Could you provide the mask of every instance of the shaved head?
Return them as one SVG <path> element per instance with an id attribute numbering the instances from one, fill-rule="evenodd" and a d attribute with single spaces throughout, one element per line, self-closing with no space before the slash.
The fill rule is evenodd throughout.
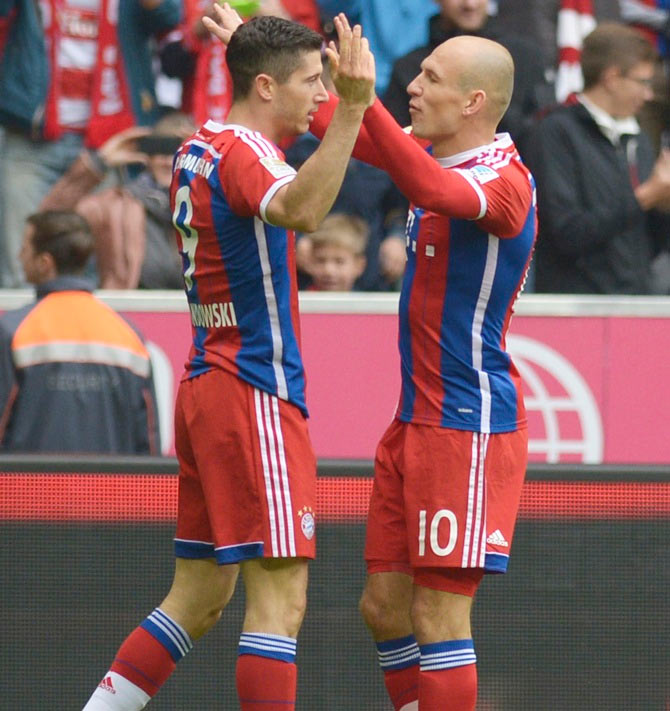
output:
<path id="1" fill-rule="evenodd" d="M 432 53 L 440 67 L 452 67 L 458 71 L 460 87 L 465 93 L 480 90 L 485 92 L 487 99 L 485 108 L 486 114 L 494 123 L 498 123 L 509 106 L 512 94 L 514 81 L 514 62 L 508 50 L 498 43 L 485 38 L 463 35 L 451 39 L 441 44 Z"/>

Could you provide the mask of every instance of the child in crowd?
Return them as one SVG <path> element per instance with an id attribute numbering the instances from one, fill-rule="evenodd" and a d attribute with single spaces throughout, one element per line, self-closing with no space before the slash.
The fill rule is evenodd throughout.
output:
<path id="1" fill-rule="evenodd" d="M 326 217 L 317 231 L 305 235 L 299 241 L 302 266 L 312 279 L 307 289 L 319 291 L 353 291 L 356 281 L 364 271 L 366 264 L 365 251 L 370 230 L 364 220 L 356 216 L 340 213 L 334 213 Z"/>

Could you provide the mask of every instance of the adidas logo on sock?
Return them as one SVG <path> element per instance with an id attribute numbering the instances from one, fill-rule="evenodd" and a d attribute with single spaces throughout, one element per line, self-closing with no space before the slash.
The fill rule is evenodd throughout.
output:
<path id="1" fill-rule="evenodd" d="M 509 545 L 499 529 L 497 529 L 487 537 L 487 543 L 497 546 L 508 547 Z"/>
<path id="2" fill-rule="evenodd" d="M 99 683 L 98 687 L 111 693 L 116 695 L 116 691 L 113 685 L 111 676 L 108 676 Z"/>

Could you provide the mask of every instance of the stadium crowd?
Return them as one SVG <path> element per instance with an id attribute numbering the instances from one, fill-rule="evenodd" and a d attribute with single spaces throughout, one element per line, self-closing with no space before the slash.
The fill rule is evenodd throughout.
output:
<path id="1" fill-rule="evenodd" d="M 653 174 L 667 184 L 669 127 L 670 3 L 665 0 L 568 0 L 522 3 L 511 0 L 294 0 L 261 0 L 238 4 L 246 16 L 275 15 L 302 23 L 324 35 L 324 42 L 334 37 L 332 18 L 341 10 L 364 27 L 377 63 L 376 93 L 401 125 L 409 125 L 407 85 L 420 70 L 421 61 L 440 43 L 458 34 L 473 34 L 496 40 L 509 50 L 515 61 L 515 90 L 498 131 L 509 133 L 536 177 L 539 197 L 540 231 L 526 290 L 595 293 L 670 293 L 670 238 L 666 216 L 669 188 L 660 186 L 655 199 L 641 198 L 638 186 Z M 0 286 L 14 288 L 28 284 L 18 257 L 26 218 L 40 209 L 73 208 L 90 222 L 96 241 L 89 274 L 101 288 L 180 288 L 181 277 L 169 210 L 169 161 L 180 141 L 209 117 L 223 123 L 231 102 L 231 84 L 225 61 L 225 46 L 210 36 L 200 19 L 212 9 L 205 0 L 137 0 L 120 4 L 116 17 L 108 0 L 3 0 L 0 10 Z M 583 38 L 597 25 L 614 21 L 631 26 L 650 42 L 650 53 L 640 61 L 651 66 L 639 97 L 621 116 L 618 87 L 614 87 L 612 121 L 622 122 L 603 150 L 630 179 L 597 195 L 598 206 L 582 201 L 584 189 L 578 182 L 584 166 L 563 164 L 558 173 L 576 186 L 573 196 L 563 194 L 548 163 L 575 150 L 591 166 L 590 145 L 596 154 L 603 130 L 585 136 L 586 145 L 561 145 L 561 137 L 546 138 L 562 104 L 580 103 L 584 87 L 580 61 Z M 298 266 L 302 289 L 343 289 L 343 283 L 358 291 L 397 291 L 405 264 L 405 225 L 407 202 L 386 173 L 352 158 L 333 212 L 364 220 L 367 236 L 362 260 L 349 260 L 352 271 L 344 281 L 315 279 L 311 236 L 298 235 Z M 319 143 L 313 135 L 307 134 L 283 146 L 289 163 L 298 169 Z M 560 264 L 576 265 L 580 277 L 564 280 Z M 588 272 L 618 272 L 615 278 Z M 620 225 L 637 225 L 623 234 Z M 618 73 L 627 74 L 621 61 Z"/>

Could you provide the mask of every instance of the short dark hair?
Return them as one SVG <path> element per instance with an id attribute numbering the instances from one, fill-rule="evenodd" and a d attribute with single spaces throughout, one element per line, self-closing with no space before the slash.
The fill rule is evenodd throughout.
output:
<path id="1" fill-rule="evenodd" d="M 270 75 L 280 84 L 286 82 L 299 65 L 304 53 L 312 51 L 320 51 L 323 39 L 320 35 L 306 26 L 274 16 L 262 16 L 251 19 L 239 26 L 233 34 L 226 51 L 226 59 L 233 83 L 233 100 L 245 98 L 249 94 L 255 77 L 262 73 Z"/>
<path id="2" fill-rule="evenodd" d="M 32 242 L 33 250 L 37 253 L 48 253 L 53 257 L 56 268 L 59 274 L 73 274 L 80 273 L 84 268 L 94 249 L 94 239 L 87 221 L 77 213 L 70 211 L 49 210 L 32 214 L 27 219 L 27 223 L 33 227 Z"/>
<path id="3" fill-rule="evenodd" d="M 604 71 L 612 66 L 618 67 L 624 75 L 633 67 L 642 62 L 654 63 L 658 56 L 654 47 L 640 32 L 623 24 L 612 22 L 599 24 L 584 40 L 581 57 L 581 65 L 585 89 L 591 88 L 600 81 Z"/>

